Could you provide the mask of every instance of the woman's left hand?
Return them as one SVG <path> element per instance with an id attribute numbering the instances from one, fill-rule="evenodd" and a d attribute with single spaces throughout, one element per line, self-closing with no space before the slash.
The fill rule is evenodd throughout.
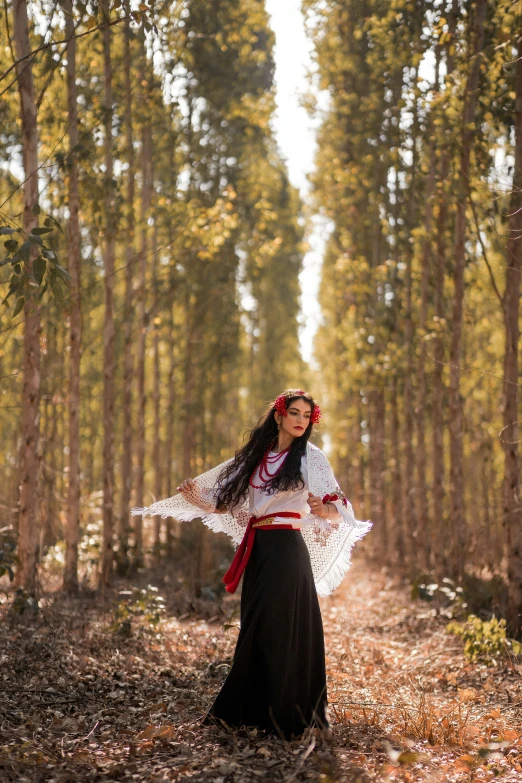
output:
<path id="1" fill-rule="evenodd" d="M 312 494 L 314 493 L 308 492 L 308 497 L 307 501 L 310 506 L 311 510 L 313 514 L 322 517 L 326 517 L 325 509 L 325 505 L 320 497 Z"/>

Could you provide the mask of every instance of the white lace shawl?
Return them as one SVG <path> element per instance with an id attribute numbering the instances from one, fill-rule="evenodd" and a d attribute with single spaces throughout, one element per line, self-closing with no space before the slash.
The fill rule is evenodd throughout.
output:
<path id="1" fill-rule="evenodd" d="M 356 541 L 360 540 L 373 526 L 370 520 L 362 521 L 355 518 L 351 504 L 342 494 L 326 455 L 316 446 L 308 441 L 306 450 L 309 489 L 314 495 L 322 497 L 326 494 L 338 494 L 341 499 L 333 502 L 342 516 L 340 520 L 329 520 L 310 514 L 301 519 L 301 531 L 308 548 L 317 592 L 322 596 L 329 595 L 341 582 L 350 566 L 351 551 Z M 189 521 L 199 517 L 213 532 L 223 532 L 229 535 L 237 546 L 242 539 L 250 515 L 248 498 L 226 513 L 215 512 L 215 485 L 224 467 L 234 460 L 231 458 L 194 478 L 194 490 L 190 493 L 179 493 L 167 499 L 157 501 L 146 508 L 131 508 L 131 514 L 152 516 L 159 515 L 163 518 L 170 516 L 179 521 Z"/>

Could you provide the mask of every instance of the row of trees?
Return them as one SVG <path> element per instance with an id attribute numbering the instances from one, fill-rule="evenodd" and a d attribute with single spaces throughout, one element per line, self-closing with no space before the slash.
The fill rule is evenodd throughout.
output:
<path id="1" fill-rule="evenodd" d="M 66 538 L 64 586 L 78 586 L 78 540 L 91 520 L 102 522 L 101 581 L 142 562 L 149 546 L 156 557 L 175 546 L 173 521 L 129 519 L 129 508 L 173 493 L 178 482 L 230 456 L 244 429 L 284 385 L 312 385 L 297 353 L 299 276 L 303 247 L 302 209 L 273 139 L 273 39 L 262 0 L 187 0 L 172 4 L 33 2 L 16 1 L 1 31 L 0 198 L 6 254 L 2 269 L 9 308 L 0 314 L 2 516 L 19 525 L 20 581 L 34 593 L 37 560 L 50 544 Z M 511 629 L 519 629 L 522 606 L 522 529 L 518 451 L 519 317 L 522 211 L 522 3 L 511 0 L 347 0 L 334 4 L 304 0 L 303 7 L 315 53 L 314 87 L 330 95 L 321 125 L 311 206 L 333 226 L 326 250 L 320 296 L 324 319 L 316 341 L 336 471 L 359 516 L 374 519 L 374 555 L 414 574 L 500 576 L 508 587 Z M 208 539 L 202 525 L 195 536 L 184 526 L 201 574 L 208 563 Z"/>
<path id="2" fill-rule="evenodd" d="M 8 306 L 0 312 L 2 518 L 19 527 L 19 582 L 33 594 L 38 559 L 49 545 L 66 538 L 64 586 L 71 591 L 78 586 L 78 543 L 88 521 L 102 520 L 101 581 L 109 583 L 115 564 L 122 570 L 142 562 L 148 545 L 156 555 L 173 547 L 172 520 L 155 519 L 145 541 L 141 517 L 129 518 L 129 507 L 174 494 L 178 482 L 230 456 L 241 435 L 265 404 L 304 370 L 296 350 L 303 232 L 298 194 L 289 182 L 270 124 L 274 109 L 273 37 L 262 0 L 185 0 L 175 3 L 86 2 L 15 1 L 1 28 L 0 193 L 2 232 L 7 240 L 2 272 Z M 201 525 L 197 545 L 204 551 L 205 533 Z"/>
<path id="3" fill-rule="evenodd" d="M 522 506 L 520 501 L 519 428 L 519 312 L 522 241 L 522 3 L 511 0 L 349 0 L 327 5 L 317 0 L 304 0 L 309 33 L 315 45 L 316 86 L 328 91 L 331 100 L 320 130 L 316 172 L 313 178 L 315 206 L 333 225 L 326 252 L 320 298 L 325 321 L 318 336 L 318 352 L 327 385 L 336 461 L 349 493 L 364 506 L 365 515 L 378 520 L 372 539 L 376 554 L 411 571 L 435 571 L 439 576 L 500 575 L 508 586 L 511 630 L 520 630 L 522 613 Z"/>

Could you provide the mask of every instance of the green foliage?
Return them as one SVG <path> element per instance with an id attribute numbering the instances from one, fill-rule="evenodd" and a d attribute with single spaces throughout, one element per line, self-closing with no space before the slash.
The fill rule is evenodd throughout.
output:
<path id="1" fill-rule="evenodd" d="M 9 580 L 12 582 L 14 578 L 14 573 L 13 568 L 17 560 L 15 553 L 17 542 L 17 534 L 12 526 L 7 526 L 0 529 L 0 577 L 8 574 Z"/>
<path id="2" fill-rule="evenodd" d="M 134 617 L 143 617 L 145 628 L 150 632 L 154 632 L 165 613 L 165 599 L 158 594 L 158 588 L 150 585 L 142 589 L 136 587 L 131 590 L 120 591 L 121 600 L 114 611 L 114 618 L 111 628 L 112 632 L 119 636 L 128 637 L 132 635 L 132 621 Z"/>
<path id="3" fill-rule="evenodd" d="M 506 622 L 504 618 L 498 619 L 494 617 L 489 620 L 484 620 L 471 613 L 463 624 L 452 620 L 446 627 L 447 632 L 462 637 L 464 644 L 464 654 L 470 660 L 474 661 L 479 659 L 490 662 L 507 655 L 522 655 L 522 644 L 506 637 Z"/>
<path id="4" fill-rule="evenodd" d="M 61 226 L 52 215 L 47 215 L 42 226 L 35 226 L 29 235 L 25 234 L 21 228 L 14 228 L 6 225 L 0 226 L 0 235 L 9 237 L 4 243 L 6 255 L 0 262 L 0 267 L 10 265 L 13 271 L 9 280 L 9 288 L 2 302 L 7 306 L 9 298 L 14 295 L 15 303 L 13 318 L 21 311 L 25 302 L 36 295 L 40 300 L 49 287 L 53 295 L 59 300 L 63 300 L 70 278 L 69 272 L 59 264 L 56 252 L 42 237 L 52 234 L 57 227 L 63 234 Z M 37 207 L 33 211 L 38 215 L 41 209 Z"/>

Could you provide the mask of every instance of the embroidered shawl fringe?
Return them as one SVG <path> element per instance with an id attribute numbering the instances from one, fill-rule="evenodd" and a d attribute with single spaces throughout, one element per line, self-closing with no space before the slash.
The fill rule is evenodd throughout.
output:
<path id="1" fill-rule="evenodd" d="M 223 525 L 223 515 L 216 513 L 207 513 L 199 507 L 185 501 L 183 505 L 180 503 L 179 509 L 173 509 L 162 513 L 154 509 L 154 505 L 150 507 L 138 508 L 134 508 L 130 511 L 132 515 L 152 516 L 159 516 L 163 519 L 171 516 L 180 522 L 186 522 L 201 519 L 204 524 L 211 530 L 216 533 L 224 533 L 231 536 L 234 544 L 238 545 L 241 541 L 243 537 L 243 533 L 240 528 L 236 534 L 231 535 L 230 530 Z"/>
<path id="2" fill-rule="evenodd" d="M 344 544 L 341 548 L 337 556 L 330 564 L 324 575 L 318 578 L 316 577 L 315 582 L 318 595 L 324 597 L 329 595 L 340 585 L 351 565 L 351 552 L 355 543 L 363 538 L 372 527 L 372 523 L 368 521 L 354 520 L 356 524 L 352 529 L 348 531 Z"/>

